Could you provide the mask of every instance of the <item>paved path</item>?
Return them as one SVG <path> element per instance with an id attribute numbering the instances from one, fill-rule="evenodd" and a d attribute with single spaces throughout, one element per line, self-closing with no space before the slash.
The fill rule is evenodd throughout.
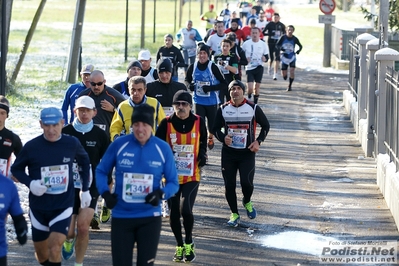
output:
<path id="1" fill-rule="evenodd" d="M 292 92 L 285 92 L 287 83 L 280 80 L 272 81 L 270 76 L 265 76 L 265 84 L 262 89 L 260 104 L 271 122 L 271 130 L 267 139 L 257 156 L 256 166 L 255 189 L 253 200 L 259 216 L 254 220 L 247 219 L 243 208 L 238 209 L 242 215 L 242 225 L 238 228 L 229 228 L 225 224 L 229 216 L 228 206 L 224 198 L 224 191 L 220 168 L 220 143 L 216 143 L 214 150 L 209 152 L 209 164 L 205 169 L 195 207 L 195 224 L 194 233 L 197 257 L 193 265 L 319 265 L 319 255 L 323 247 L 328 246 L 328 241 L 357 240 L 397 240 L 399 235 L 397 228 L 381 194 L 376 185 L 376 171 L 374 159 L 364 157 L 359 143 L 356 138 L 352 125 L 342 106 L 342 92 L 346 87 L 347 75 L 310 72 L 298 69 Z M 110 244 L 110 224 L 103 224 L 100 231 L 91 231 L 89 247 L 84 265 L 111 265 Z M 157 257 L 156 265 L 175 265 L 171 260 L 176 242 L 165 219 Z M 30 239 L 27 245 L 22 247 L 13 242 L 9 248 L 9 265 L 37 265 L 34 259 L 32 243 Z M 63 263 L 63 265 L 74 265 L 72 260 Z M 240 199 L 241 191 L 237 190 Z"/>

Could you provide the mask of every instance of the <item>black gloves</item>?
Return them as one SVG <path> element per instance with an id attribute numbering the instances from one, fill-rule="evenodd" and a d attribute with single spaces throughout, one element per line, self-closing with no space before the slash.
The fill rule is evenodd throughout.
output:
<path id="1" fill-rule="evenodd" d="M 12 216 L 14 223 L 15 230 L 18 242 L 22 245 L 24 245 L 27 241 L 27 232 L 28 230 L 26 221 L 23 215 L 23 214 L 16 216 Z"/>
<path id="2" fill-rule="evenodd" d="M 145 198 L 145 202 L 150 204 L 154 206 L 158 206 L 160 201 L 163 197 L 164 194 L 162 190 L 161 189 L 157 189 L 159 190 L 153 191 L 154 192 L 148 194 Z"/>
<path id="3" fill-rule="evenodd" d="M 264 55 L 265 57 L 265 62 L 268 62 L 269 58 L 269 55 L 268 54 Z"/>
<path id="4" fill-rule="evenodd" d="M 199 155 L 198 158 L 198 167 L 202 167 L 206 165 L 207 159 L 207 155 L 205 154 L 201 155 Z"/>
<path id="5" fill-rule="evenodd" d="M 190 83 L 189 87 L 187 88 L 191 91 L 194 91 L 195 89 L 195 84 L 194 83 Z"/>
<path id="6" fill-rule="evenodd" d="M 106 203 L 107 208 L 112 209 L 114 208 L 117 203 L 117 194 L 112 194 L 108 191 L 106 191 L 100 196 L 102 196 Z"/>
<path id="7" fill-rule="evenodd" d="M 202 90 L 206 93 L 210 91 L 211 91 L 211 86 L 210 86 L 204 85 L 206 86 L 202 86 Z"/>
<path id="8" fill-rule="evenodd" d="M 299 55 L 300 51 L 299 49 L 297 52 L 296 50 L 296 54 Z"/>

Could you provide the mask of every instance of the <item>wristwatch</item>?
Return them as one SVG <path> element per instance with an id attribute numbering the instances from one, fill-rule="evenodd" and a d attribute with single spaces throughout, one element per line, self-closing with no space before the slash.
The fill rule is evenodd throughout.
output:
<path id="1" fill-rule="evenodd" d="M 261 145 L 262 141 L 261 140 L 257 140 L 258 144 Z"/>

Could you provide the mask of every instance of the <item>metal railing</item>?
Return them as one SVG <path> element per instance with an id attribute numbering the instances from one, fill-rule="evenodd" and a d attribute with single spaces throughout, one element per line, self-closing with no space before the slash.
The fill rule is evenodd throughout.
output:
<path id="1" fill-rule="evenodd" d="M 358 45 L 355 41 L 354 39 L 349 41 L 349 45 L 350 49 L 349 50 L 350 57 L 349 72 L 349 76 L 348 87 L 351 91 L 355 98 L 357 99 L 358 95 L 357 95 L 359 83 L 359 75 L 360 71 L 359 60 L 360 56 L 359 55 L 359 50 Z"/>
<path id="2" fill-rule="evenodd" d="M 386 153 L 390 156 L 390 160 L 395 163 L 397 169 L 399 169 L 399 161 L 398 157 L 399 153 L 399 143 L 398 138 L 399 134 L 398 121 L 399 108 L 399 104 L 398 100 L 399 92 L 398 71 L 396 71 L 391 67 L 387 67 L 385 80 L 386 82 L 386 100 L 387 98 L 386 107 L 386 131 L 384 145 L 386 148 Z"/>

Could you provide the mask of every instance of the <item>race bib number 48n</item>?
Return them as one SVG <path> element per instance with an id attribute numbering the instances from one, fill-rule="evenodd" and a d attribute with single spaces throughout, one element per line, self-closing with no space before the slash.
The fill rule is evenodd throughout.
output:
<path id="1" fill-rule="evenodd" d="M 124 173 L 122 197 L 125 202 L 132 203 L 145 203 L 145 197 L 153 191 L 153 187 L 154 179 L 152 174 L 132 173 Z"/>
<path id="2" fill-rule="evenodd" d="M 4 159 L 0 159 L 0 173 L 5 176 L 7 176 L 7 170 L 8 160 Z"/>
<path id="3" fill-rule="evenodd" d="M 43 184 L 43 185 L 47 186 L 47 189 L 46 194 L 60 194 L 66 192 L 68 188 L 69 180 L 69 168 L 68 164 L 64 164 L 66 165 L 59 165 L 53 166 L 41 167 L 41 180 Z"/>

